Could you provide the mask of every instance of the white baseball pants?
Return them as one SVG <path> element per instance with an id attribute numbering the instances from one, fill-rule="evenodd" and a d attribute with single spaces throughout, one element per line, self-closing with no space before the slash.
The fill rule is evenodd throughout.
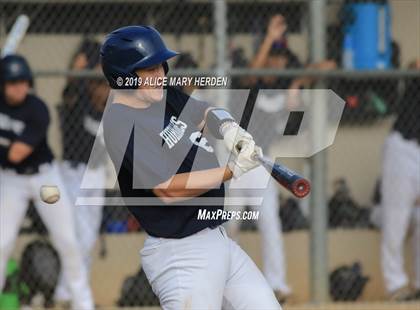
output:
<path id="1" fill-rule="evenodd" d="M 95 197 L 96 202 L 103 202 L 99 205 L 78 205 L 74 207 L 75 221 L 75 226 L 77 238 L 80 246 L 84 265 L 89 278 L 91 266 L 91 255 L 99 233 L 102 217 L 102 211 L 104 203 L 106 173 L 104 165 L 93 169 L 86 170 L 88 165 L 82 163 L 73 168 L 69 162 L 63 161 L 60 166 L 60 171 L 72 204 L 75 205 L 77 198 L 80 194 L 81 181 L 86 177 L 85 182 L 90 185 L 94 185 L 96 189 L 90 189 L 83 192 L 83 197 Z M 55 292 L 55 299 L 61 301 L 66 301 L 71 299 L 69 284 L 65 279 L 64 274 L 60 274 L 59 282 Z"/>
<path id="2" fill-rule="evenodd" d="M 230 189 L 235 190 L 235 200 L 238 201 L 239 206 L 230 206 L 229 210 L 243 210 L 248 204 L 254 211 L 261 211 L 257 224 L 261 233 L 262 241 L 263 265 L 263 271 L 266 278 L 272 289 L 281 292 L 285 295 L 291 294 L 291 290 L 286 281 L 286 264 L 285 259 L 281 225 L 279 217 L 279 212 L 278 189 L 265 169 L 261 165 L 237 179 L 230 182 Z M 241 221 L 233 219 L 226 223 L 228 234 L 235 240 L 237 239 Z M 259 196 L 264 198 L 261 205 L 252 204 L 251 199 Z"/>
<path id="3" fill-rule="evenodd" d="M 157 295 L 164 310 L 195 309 L 223 309 L 258 310 L 281 309 L 272 290 L 255 264 L 243 250 L 227 236 L 223 226 L 213 229 L 208 228 L 188 237 L 179 239 L 172 239 L 149 237 L 145 240 L 144 248 L 140 251 L 142 266 L 155 294 Z"/>
<path id="4" fill-rule="evenodd" d="M 34 200 L 36 207 L 50 234 L 52 241 L 60 256 L 64 272 L 69 281 L 72 300 L 72 307 L 79 310 L 90 309 L 94 308 L 86 271 L 84 267 L 74 227 L 74 217 L 72 207 L 60 175 L 57 165 L 54 163 L 41 166 L 39 174 L 31 175 L 19 175 L 10 170 L 0 170 L 0 285 L 0 292 L 4 284 L 6 264 L 11 253 L 30 199 Z M 40 198 L 40 185 L 58 185 L 62 198 L 54 205 L 45 204 Z"/>
<path id="5" fill-rule="evenodd" d="M 420 207 L 415 207 L 415 201 L 420 195 L 420 147 L 418 143 L 404 139 L 398 132 L 392 132 L 386 140 L 384 148 L 383 171 L 381 187 L 382 201 L 382 243 L 381 247 L 382 255 L 382 268 L 385 280 L 386 288 L 390 293 L 408 284 L 408 278 L 404 268 L 404 242 L 410 223 L 413 223 L 414 232 L 413 237 L 415 273 L 415 280 L 414 285 L 420 289 Z"/>

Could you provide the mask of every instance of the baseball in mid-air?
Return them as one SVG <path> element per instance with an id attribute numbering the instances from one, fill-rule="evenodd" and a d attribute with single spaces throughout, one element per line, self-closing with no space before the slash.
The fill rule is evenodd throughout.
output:
<path id="1" fill-rule="evenodd" d="M 53 204 L 57 202 L 60 198 L 60 192 L 58 187 L 54 185 L 42 185 L 40 189 L 40 196 L 42 200 L 43 201 L 49 204 Z"/>

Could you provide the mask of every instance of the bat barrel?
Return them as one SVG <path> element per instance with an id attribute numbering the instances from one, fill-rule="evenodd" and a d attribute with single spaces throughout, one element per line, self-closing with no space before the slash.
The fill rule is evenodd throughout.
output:
<path id="1" fill-rule="evenodd" d="M 310 183 L 309 181 L 303 178 L 299 178 L 291 184 L 291 188 L 290 189 L 293 194 L 297 197 L 299 198 L 303 198 L 309 194 L 311 188 Z"/>
<path id="2" fill-rule="evenodd" d="M 1 51 L 1 57 L 4 57 L 10 54 L 13 54 L 17 49 L 20 42 L 23 38 L 29 26 L 30 21 L 27 15 L 21 14 L 16 20 L 11 30 Z"/>
<path id="3" fill-rule="evenodd" d="M 259 161 L 271 175 L 274 179 L 291 192 L 298 198 L 302 198 L 308 195 L 311 189 L 310 182 L 293 171 L 281 165 L 273 163 L 272 161 L 263 157 L 255 156 L 255 159 Z"/>

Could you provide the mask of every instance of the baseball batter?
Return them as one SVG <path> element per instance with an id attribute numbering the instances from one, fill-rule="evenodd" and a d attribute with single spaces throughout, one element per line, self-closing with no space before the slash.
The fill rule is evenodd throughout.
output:
<path id="1" fill-rule="evenodd" d="M 65 190 L 52 154 L 47 142 L 47 131 L 49 123 L 49 114 L 45 103 L 38 97 L 29 93 L 33 82 L 32 74 L 29 66 L 25 59 L 18 55 L 8 55 L 0 61 L 0 192 L 0 292 L 4 284 L 6 264 L 19 231 L 20 225 L 25 215 L 29 200 L 33 200 L 41 217 L 49 230 L 53 244 L 59 252 L 64 272 L 69 281 L 73 309 L 93 309 L 93 301 L 75 232 L 73 213 L 70 202 Z M 54 205 L 48 205 L 40 199 L 40 189 L 41 185 L 55 185 L 60 189 L 61 199 Z"/>
<path id="2" fill-rule="evenodd" d="M 227 111 L 210 107 L 207 103 L 196 100 L 172 87 L 148 86 L 129 82 L 150 78 L 163 78 L 168 72 L 167 60 L 178 54 L 167 49 L 159 33 L 152 27 L 130 26 L 115 30 L 107 36 L 101 50 L 102 69 L 111 87 L 115 89 L 112 102 L 106 109 L 103 120 L 105 143 L 115 167 L 121 192 L 130 210 L 148 234 L 141 253 L 142 266 L 154 291 L 158 297 L 163 309 L 282 309 L 261 272 L 243 250 L 229 238 L 221 225 L 225 220 L 216 215 L 224 208 L 225 191 L 223 182 L 246 173 L 259 165 L 252 157 L 253 152 L 263 153 L 256 147 L 251 135 L 237 125 Z M 214 135 L 223 138 L 225 145 L 233 152 L 227 166 L 220 166 L 214 152 L 214 147 L 207 141 L 204 126 Z M 199 219 L 197 214 L 203 209 L 212 216 Z M 242 146 L 239 152 L 236 146 L 239 142 Z"/>

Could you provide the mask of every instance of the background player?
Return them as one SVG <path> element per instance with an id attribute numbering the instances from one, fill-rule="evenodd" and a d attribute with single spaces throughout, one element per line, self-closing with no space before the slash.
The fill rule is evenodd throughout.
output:
<path id="1" fill-rule="evenodd" d="M 284 302 L 285 298 L 292 292 L 286 281 L 286 266 L 281 226 L 279 215 L 279 193 L 278 188 L 264 168 L 260 166 L 239 179 L 230 181 L 230 194 L 236 196 L 240 203 L 239 207 L 231 207 L 239 211 L 249 204 L 255 210 L 260 210 L 260 216 L 257 222 L 258 227 L 261 232 L 262 241 L 263 267 L 265 277 L 274 291 L 279 301 Z M 297 67 L 301 65 L 296 57 L 287 47 L 285 34 L 287 27 L 286 22 L 282 16 L 278 15 L 271 19 L 267 29 L 266 35 L 250 66 L 257 68 L 276 68 L 280 69 Z M 285 96 L 276 91 L 277 95 L 269 96 L 261 92 L 252 111 L 252 117 L 254 121 L 247 129 L 256 139 L 265 152 L 268 152 L 269 148 L 276 136 L 276 125 L 282 115 L 287 115 L 286 106 Z M 251 78 L 247 83 L 243 81 L 238 87 L 252 88 L 257 89 L 263 88 L 274 89 L 287 89 L 290 83 L 290 79 L 278 79 L 274 78 L 259 79 Z M 229 235 L 237 239 L 241 221 L 232 220 L 227 225 Z M 251 199 L 260 196 L 264 197 L 261 205 L 252 205 Z M 234 102 L 234 97 L 230 107 L 234 112 L 241 104 Z M 255 91 L 250 95 L 256 100 Z M 262 126 L 269 128 L 271 130 L 262 130 Z M 237 119 L 240 115 L 235 114 Z"/>
<path id="2" fill-rule="evenodd" d="M 6 263 L 11 252 L 21 224 L 26 212 L 29 200 L 34 200 L 38 211 L 50 233 L 52 241 L 59 253 L 72 297 L 72 305 L 74 309 L 93 309 L 93 301 L 75 232 L 73 212 L 71 205 L 52 154 L 47 142 L 47 130 L 49 123 L 49 114 L 45 103 L 39 98 L 29 93 L 33 82 L 32 74 L 29 66 L 25 59 L 18 55 L 9 55 L 0 60 L 0 163 L 1 167 L 0 172 L 1 199 L 0 210 L 0 291 L 4 284 Z M 48 205 L 40 200 L 40 189 L 41 185 L 57 185 L 61 192 L 61 199 L 54 205 Z"/>
<path id="3" fill-rule="evenodd" d="M 279 217 L 279 194 L 278 187 L 263 167 L 259 167 L 238 180 L 234 180 L 230 183 L 231 195 L 235 195 L 242 205 L 235 210 L 242 209 L 247 205 L 251 205 L 253 209 L 260 210 L 260 218 L 257 224 L 262 236 L 262 246 L 264 274 L 281 302 L 290 297 L 291 291 L 286 279 L 286 268 L 281 223 Z M 250 95 L 255 103 L 252 111 L 252 120 L 247 129 L 267 154 L 270 147 L 279 136 L 276 127 L 282 117 L 288 117 L 288 112 L 291 107 L 295 108 L 296 103 L 291 98 L 294 91 L 309 85 L 314 79 L 302 77 L 296 78 L 280 78 L 267 76 L 260 78 L 252 77 L 240 79 L 235 87 L 253 89 Z M 256 54 L 250 63 L 250 67 L 258 69 L 268 68 L 280 70 L 302 68 L 303 66 L 298 58 L 288 46 L 287 27 L 286 19 L 282 15 L 276 14 L 269 21 L 266 33 L 258 47 Z M 229 221 L 227 226 L 230 235 L 236 238 L 239 229 L 240 221 Z M 332 61 L 307 66 L 327 69 L 335 68 Z M 263 196 L 263 201 L 261 205 L 252 205 L 252 198 Z M 233 111 L 237 110 L 242 104 L 234 102 L 234 97 L 230 107 Z M 264 91 L 264 89 L 274 89 L 278 91 Z M 262 184 L 268 184 L 267 188 L 263 188 Z"/>
<path id="4" fill-rule="evenodd" d="M 209 212 L 223 210 L 224 187 L 223 182 L 231 178 L 232 174 L 236 177 L 256 167 L 258 163 L 251 158 L 254 151 L 261 153 L 253 141 L 251 136 L 233 122 L 226 111 L 210 109 L 206 103 L 194 99 L 174 88 L 168 86 L 165 97 L 163 87 L 135 86 L 133 90 L 113 92 L 114 99 L 104 115 L 104 135 L 107 148 L 115 167 L 121 192 L 126 199 L 150 197 L 164 205 L 129 206 L 130 210 L 148 234 L 144 247 L 141 251 L 142 266 L 155 293 L 164 309 L 220 309 L 224 307 L 236 309 L 277 309 L 281 308 L 268 284 L 256 266 L 240 247 L 228 238 L 221 224 L 225 221 L 220 218 L 198 220 L 200 198 L 210 198 L 213 205 L 201 207 Z M 151 27 L 131 26 L 118 29 L 108 35 L 101 49 L 103 71 L 113 89 L 123 88 L 125 78 L 163 78 L 168 71 L 167 60 L 178 54 L 167 49 L 158 32 Z M 235 155 L 226 167 L 220 167 L 213 148 L 202 134 L 205 116 L 208 124 L 214 123 L 217 132 L 223 122 L 225 127 L 224 141 L 231 151 L 239 140 L 244 143 L 241 152 Z M 188 204 L 170 205 L 175 202 L 185 201 L 186 197 L 195 197 L 188 200 Z M 139 184 L 145 189 L 138 189 Z"/>
<path id="5" fill-rule="evenodd" d="M 405 92 L 398 110 L 398 115 L 391 132 L 385 141 L 383 160 L 381 190 L 381 220 L 382 242 L 381 247 L 382 269 L 386 288 L 390 299 L 401 301 L 420 298 L 420 207 L 415 205 L 419 203 L 420 191 L 420 107 L 419 103 L 420 93 L 420 78 L 408 80 Z M 413 225 L 413 256 L 415 280 L 411 288 L 404 267 L 404 243 L 411 221 Z M 420 70 L 420 58 L 411 66 L 415 69 Z"/>
<path id="6" fill-rule="evenodd" d="M 74 206 L 78 196 L 95 198 L 97 205 L 77 205 L 74 209 L 77 238 L 79 242 L 86 270 L 90 272 L 91 262 L 91 253 L 97 239 L 102 219 L 102 211 L 104 202 L 100 203 L 101 197 L 104 198 L 105 179 L 106 175 L 104 157 L 90 158 L 93 145 L 97 135 L 108 94 L 109 88 L 105 81 L 97 79 L 69 79 L 68 83 L 63 91 L 63 101 L 59 108 L 61 130 L 63 146 L 63 161 L 60 167 L 61 172 L 72 203 Z M 100 44 L 92 39 L 86 38 L 82 42 L 71 62 L 70 69 L 75 70 L 100 70 L 99 57 Z M 62 302 L 70 300 L 70 291 L 61 275 L 55 294 L 55 299 Z M 96 189 L 80 190 L 82 181 L 85 176 L 85 184 L 94 185 Z M 87 163 L 91 159 L 89 169 Z M 103 152 L 94 154 L 103 155 Z"/>

